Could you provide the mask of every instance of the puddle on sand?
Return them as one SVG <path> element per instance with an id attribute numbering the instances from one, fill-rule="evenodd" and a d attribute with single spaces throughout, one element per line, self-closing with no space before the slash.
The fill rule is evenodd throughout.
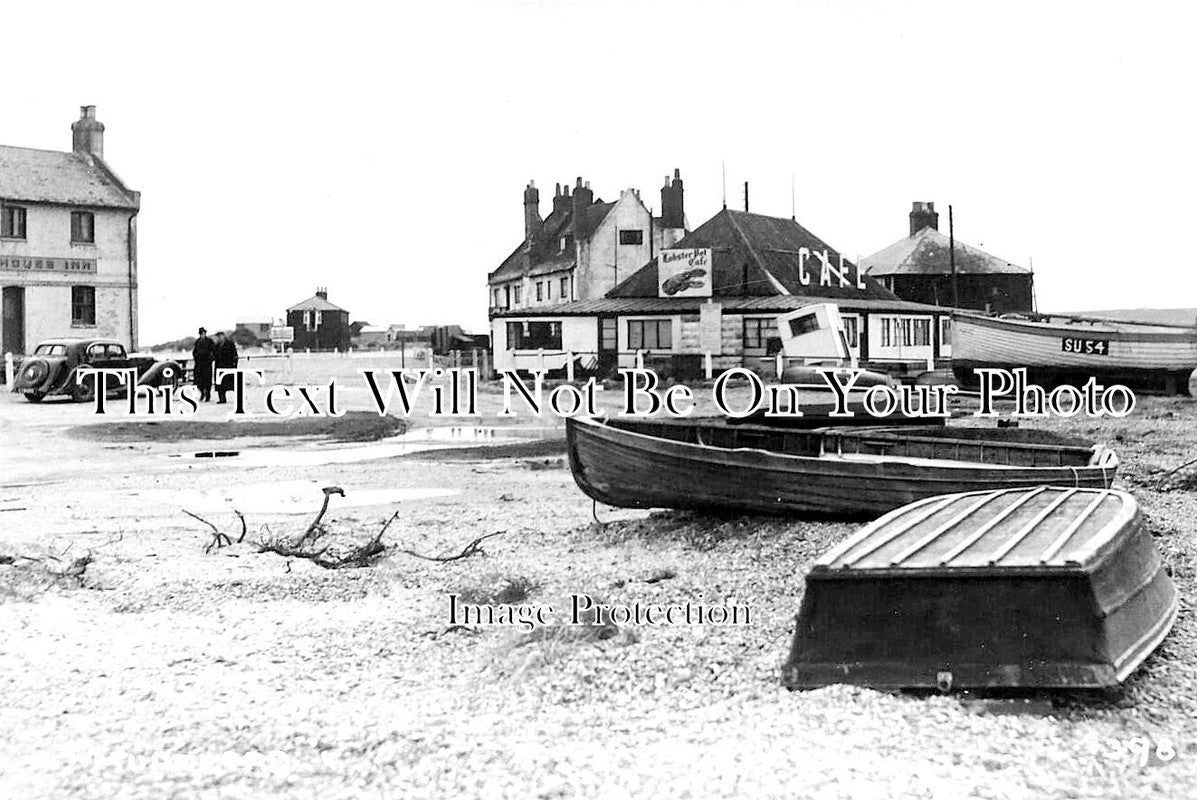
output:
<path id="1" fill-rule="evenodd" d="M 440 427 L 420 428 L 373 443 L 340 447 L 325 445 L 314 445 L 300 449 L 272 448 L 256 448 L 238 451 L 207 451 L 195 452 L 192 457 L 210 461 L 217 457 L 222 466 L 260 467 L 296 467 L 348 463 L 396 457 L 423 451 L 532 442 L 554 432 L 554 428 L 534 427 L 446 426 Z"/>
<path id="2" fill-rule="evenodd" d="M 151 490 L 129 493 L 135 497 L 195 511 L 231 511 L 235 509 L 245 513 L 265 513 L 315 515 L 323 501 L 322 488 L 331 483 L 311 481 L 283 481 L 239 485 L 222 489 L 204 490 Z M 346 496 L 332 496 L 329 508 L 330 515 L 347 508 L 393 504 L 456 495 L 457 491 L 440 488 L 356 489 L 349 485 L 342 485 Z"/>

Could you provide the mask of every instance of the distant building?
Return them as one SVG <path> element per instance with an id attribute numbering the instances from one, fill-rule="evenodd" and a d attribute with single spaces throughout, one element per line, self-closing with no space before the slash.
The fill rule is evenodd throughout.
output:
<path id="1" fill-rule="evenodd" d="M 271 332 L 273 324 L 271 320 L 253 320 L 251 321 L 238 321 L 235 326 L 234 334 L 251 335 L 260 340 L 269 341 L 271 337 Z"/>
<path id="2" fill-rule="evenodd" d="M 994 312 L 1027 312 L 1033 310 L 1033 276 L 1030 271 L 956 240 L 953 245 L 958 299 L 954 299 L 949 237 L 938 230 L 938 215 L 932 202 L 915 202 L 909 216 L 911 235 L 861 260 L 866 274 L 880 281 L 900 298 L 914 302 Z"/>
<path id="3" fill-rule="evenodd" d="M 0 352 L 26 353 L 42 340 L 55 337 L 113 337 L 132 350 L 137 348 L 138 310 L 137 218 L 141 194 L 128 188 L 103 159 L 104 125 L 96 119 L 95 106 L 83 106 L 78 120 L 72 124 L 72 151 L 59 151 L 0 146 L 0 298 L 2 305 Z"/>
<path id="4" fill-rule="evenodd" d="M 350 333 L 349 312 L 328 301 L 326 288 L 318 288 L 315 295 L 287 309 L 286 314 L 287 325 L 294 329 L 294 341 L 292 347 L 297 350 L 309 349 L 314 350 L 347 350 L 350 345 Z"/>
<path id="5" fill-rule="evenodd" d="M 667 176 L 661 192 L 661 215 L 654 218 L 635 189 L 624 190 L 615 202 L 596 200 L 590 186 L 579 177 L 571 195 L 570 187 L 557 184 L 550 215 L 540 218 L 538 190 L 531 181 L 524 192 L 525 238 L 488 278 L 490 314 L 519 309 L 550 307 L 573 301 L 600 298 L 664 248 L 685 236 L 684 190 L 678 169 L 672 179 Z"/>

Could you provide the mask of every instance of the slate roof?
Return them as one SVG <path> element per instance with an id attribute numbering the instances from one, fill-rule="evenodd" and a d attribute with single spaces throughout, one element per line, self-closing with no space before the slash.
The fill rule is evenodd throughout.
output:
<path id="1" fill-rule="evenodd" d="M 627 297 L 615 298 L 609 297 L 573 302 L 555 306 L 539 306 L 507 310 L 494 314 L 495 318 L 508 317 L 533 317 L 590 316 L 607 313 L 628 314 L 656 314 L 699 313 L 699 308 L 709 300 L 701 297 Z M 829 302 L 836 303 L 842 311 L 901 311 L 944 314 L 946 308 L 895 299 L 862 297 L 858 299 L 809 295 L 770 295 L 766 296 L 724 296 L 711 299 L 720 304 L 725 313 L 781 313 L 814 303 Z"/>
<path id="2" fill-rule="evenodd" d="M 289 308 L 286 311 L 335 311 L 349 313 L 344 309 L 339 307 L 324 298 L 315 295 Z"/>
<path id="3" fill-rule="evenodd" d="M 872 276 L 950 274 L 949 237 L 932 227 L 925 227 L 917 233 L 901 240 L 863 259 L 862 264 L 867 274 Z M 955 250 L 956 274 L 1031 274 L 1028 270 L 956 240 L 954 244 Z"/>
<path id="4" fill-rule="evenodd" d="M 566 204 L 564 208 L 552 212 L 543 221 L 541 243 L 534 252 L 530 251 L 526 241 L 520 243 L 517 247 L 488 278 L 490 281 L 527 275 L 536 276 L 571 268 L 575 265 L 577 251 L 572 247 L 559 251 L 559 241 L 562 236 L 572 235 L 576 241 L 581 241 L 590 236 L 606 217 L 615 204 L 611 202 L 605 203 L 600 199 L 582 211 L 580 224 L 575 224 L 572 204 Z"/>
<path id="5" fill-rule="evenodd" d="M 833 266 L 838 268 L 840 253 L 792 219 L 777 218 L 725 208 L 701 226 L 675 244 L 674 248 L 712 248 L 712 292 L 720 301 L 729 296 L 792 295 L 802 297 L 817 296 L 838 301 L 846 299 L 875 299 L 893 301 L 897 297 L 872 278 L 865 277 L 867 289 L 855 289 L 856 266 L 845 258 L 844 263 L 853 285 L 844 289 L 833 276 L 831 286 L 819 286 L 820 260 L 811 256 L 806 263 L 812 281 L 806 286 L 800 282 L 798 267 L 798 251 L 804 247 L 813 253 L 826 251 Z M 658 266 L 655 258 L 608 293 L 608 298 L 656 297 L 658 293 Z"/>
<path id="6" fill-rule="evenodd" d="M 101 159 L 86 154 L 6 146 L 0 145 L 0 197 L 4 200 L 106 208 L 138 209 L 140 202 L 139 193 L 130 190 Z"/>

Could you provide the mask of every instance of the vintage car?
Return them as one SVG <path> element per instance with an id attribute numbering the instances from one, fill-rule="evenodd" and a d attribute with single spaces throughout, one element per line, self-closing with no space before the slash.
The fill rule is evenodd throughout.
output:
<path id="1" fill-rule="evenodd" d="M 94 398 L 96 376 L 87 374 L 89 369 L 106 368 L 136 368 L 138 377 L 137 386 L 177 386 L 183 375 L 182 367 L 175 361 L 157 361 L 150 357 L 130 357 L 121 343 L 111 339 L 63 339 L 45 340 L 37 346 L 33 353 L 22 361 L 15 382 L 15 390 L 21 392 L 29 402 L 39 402 L 48 395 L 65 395 L 76 401 L 87 401 Z M 124 392 L 123 382 L 110 378 L 107 382 L 109 393 Z"/>

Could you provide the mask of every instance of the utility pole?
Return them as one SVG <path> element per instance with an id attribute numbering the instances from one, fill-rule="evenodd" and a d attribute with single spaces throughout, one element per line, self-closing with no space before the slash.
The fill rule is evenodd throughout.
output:
<path id="1" fill-rule="evenodd" d="M 952 205 L 950 203 L 949 208 L 949 255 L 951 275 L 952 302 L 953 308 L 959 308 L 959 299 L 958 282 L 954 254 L 954 226 Z"/>

